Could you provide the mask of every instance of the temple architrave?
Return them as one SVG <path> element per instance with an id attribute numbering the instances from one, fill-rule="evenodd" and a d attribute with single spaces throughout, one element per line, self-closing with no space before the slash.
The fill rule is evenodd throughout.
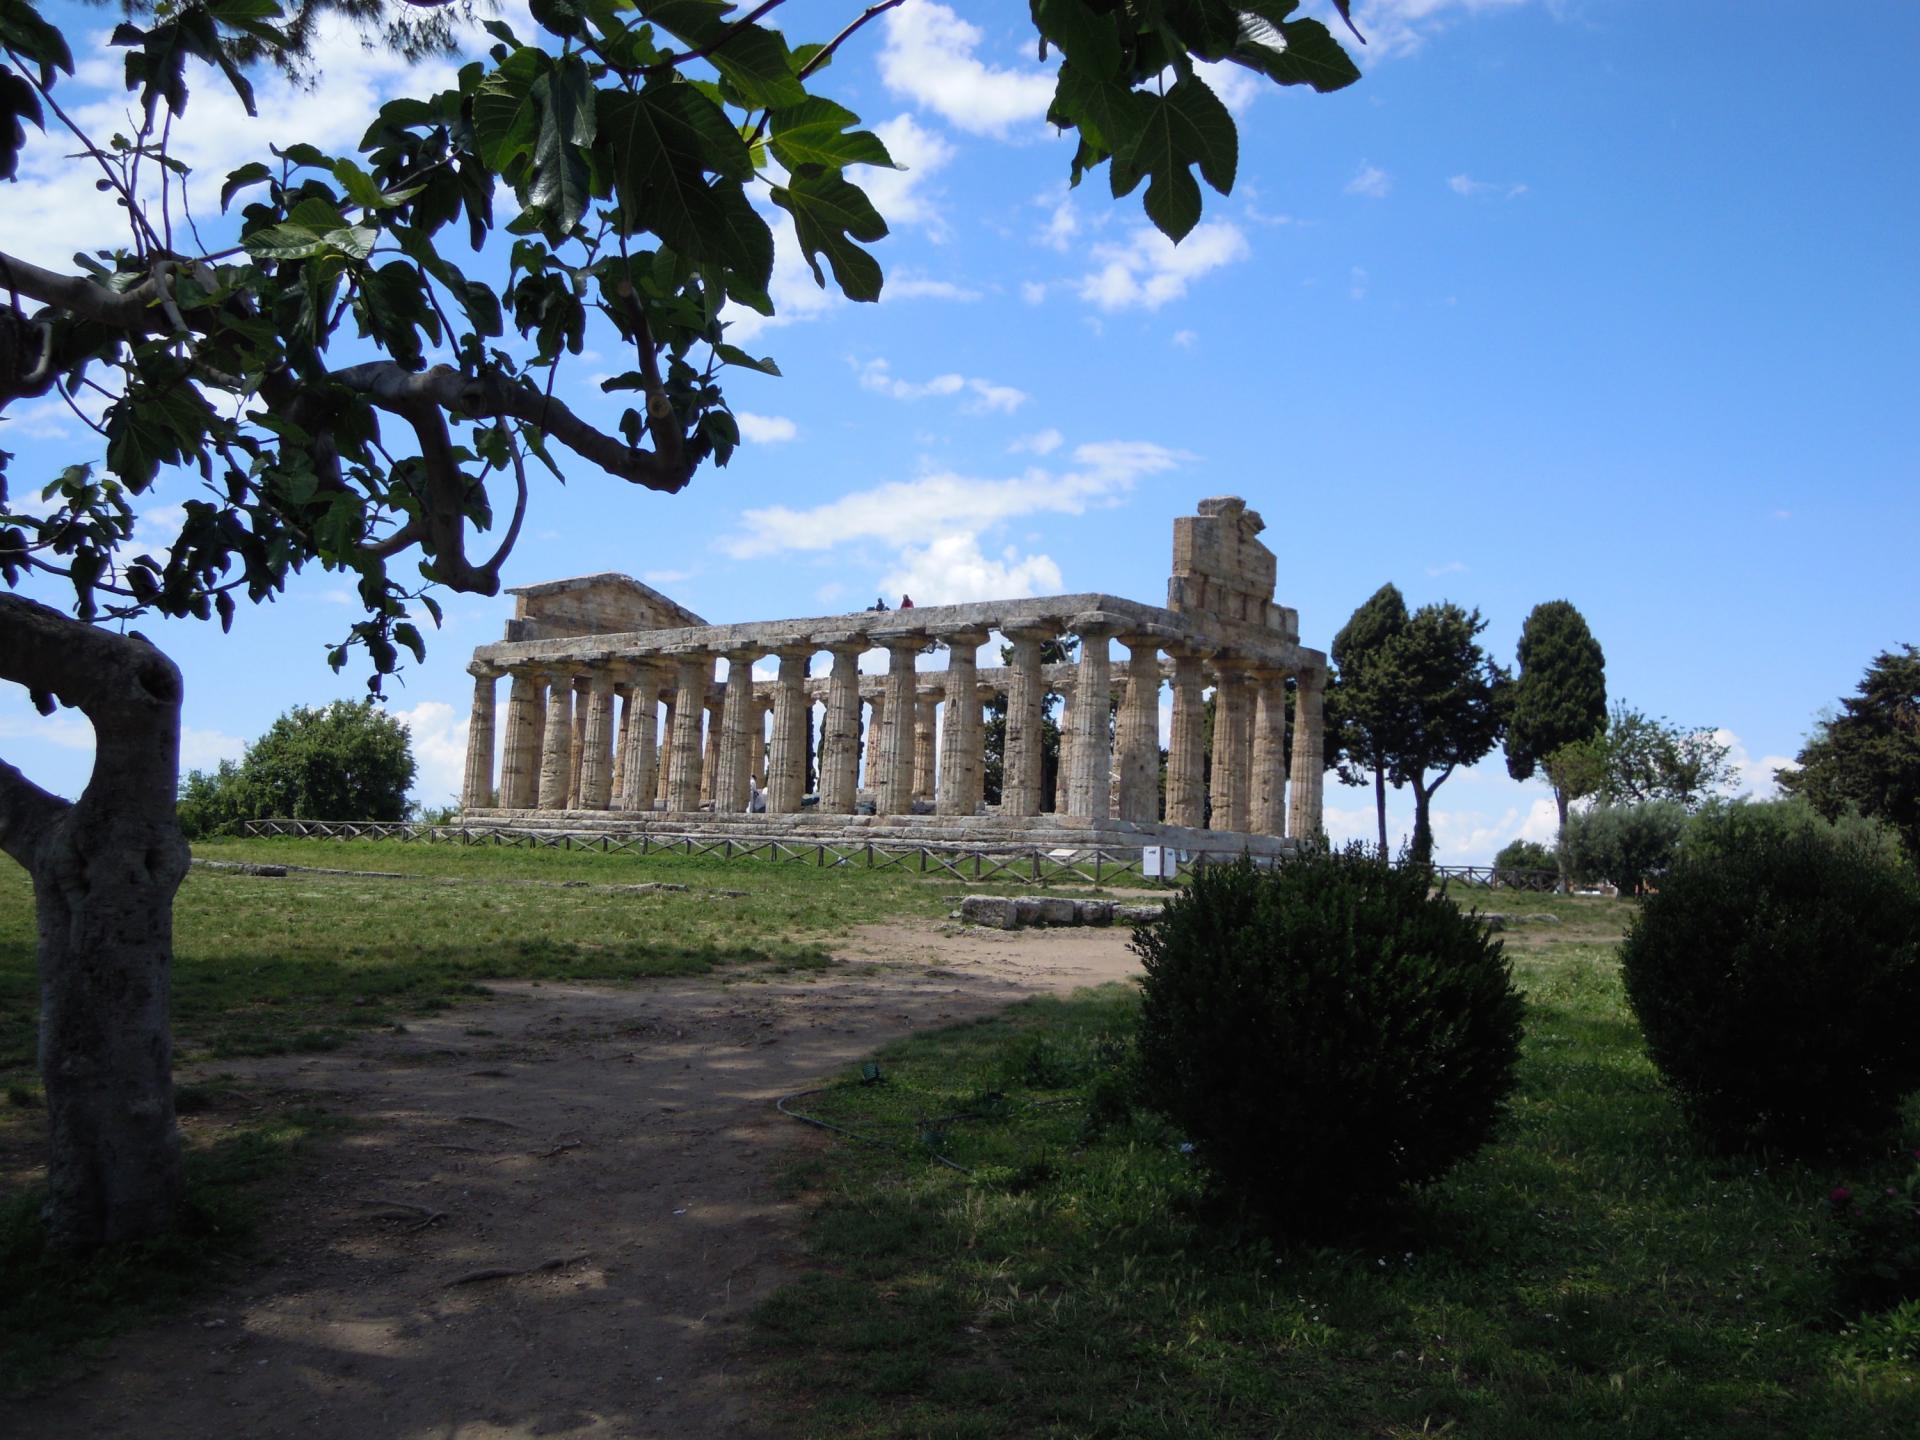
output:
<path id="1" fill-rule="evenodd" d="M 602 574 L 520 587 L 504 641 L 478 647 L 463 806 L 465 822 L 582 831 L 911 840 L 982 845 L 1165 846 L 1191 851 L 1281 854 L 1322 829 L 1324 653 L 1299 645 L 1297 612 L 1274 603 L 1276 557 L 1258 538 L 1265 524 L 1239 497 L 1215 497 L 1174 522 L 1172 571 L 1164 608 L 1097 592 L 716 626 L 626 575 Z M 1006 709 L 1000 799 L 985 800 L 985 708 Z M 1060 695 L 1058 780 L 1044 790 L 1043 718 Z M 1078 639 L 1071 662 L 1046 663 L 1049 641 Z M 1162 687 L 1171 686 L 1171 740 L 1160 753 Z M 990 636 L 997 639 L 1008 664 L 979 662 Z M 885 673 L 862 672 L 862 655 L 885 651 Z M 1205 733 L 1205 691 L 1216 698 L 1210 752 Z M 753 673 L 770 658 L 777 668 L 771 680 Z M 944 669 L 922 666 L 943 651 Z"/>

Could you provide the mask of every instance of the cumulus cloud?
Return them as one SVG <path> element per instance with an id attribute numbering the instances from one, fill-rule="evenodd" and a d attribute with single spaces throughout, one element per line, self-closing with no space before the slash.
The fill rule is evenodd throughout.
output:
<path id="1" fill-rule="evenodd" d="M 1064 253 L 1072 247 L 1073 240 L 1082 228 L 1070 198 L 1062 197 L 1049 208 L 1047 220 L 1036 234 L 1036 242 L 1046 247 Z"/>
<path id="2" fill-rule="evenodd" d="M 879 582 L 883 592 L 913 596 L 917 604 L 950 604 L 1060 592 L 1063 578 L 1057 564 L 1046 554 L 1022 556 L 1015 545 L 1006 546 L 998 559 L 984 555 L 975 532 L 959 530 L 939 537 L 926 546 L 905 548 Z"/>
<path id="3" fill-rule="evenodd" d="M 1023 301 L 1029 305 L 1038 305 L 1044 302 L 1047 288 L 1045 284 L 1040 282 L 1027 281 L 1022 283 L 1020 290 Z"/>
<path id="4" fill-rule="evenodd" d="M 1252 252 L 1243 232 L 1230 221 L 1208 221 L 1197 226 L 1178 246 L 1158 231 L 1145 226 L 1137 228 L 1125 243 L 1096 245 L 1092 255 L 1101 268 L 1084 275 L 1077 285 L 1081 298 L 1107 312 L 1138 308 L 1154 310 L 1185 295 L 1191 283 L 1213 270 L 1246 259 Z"/>
<path id="5" fill-rule="evenodd" d="M 1714 742 L 1728 746 L 1727 758 L 1734 775 L 1733 792 L 1735 796 L 1763 800 L 1778 798 L 1780 794 L 1775 777 L 1777 770 L 1798 768 L 1797 761 L 1789 755 L 1773 754 L 1754 757 L 1739 735 L 1724 727 L 1713 731 Z"/>
<path id="6" fill-rule="evenodd" d="M 941 374 L 923 382 L 908 381 L 893 375 L 886 359 L 874 359 L 861 366 L 859 378 L 863 388 L 900 400 L 909 401 L 935 396 L 968 395 L 972 397 L 961 407 L 968 413 L 1013 413 L 1031 398 L 1023 391 L 976 377 L 966 377 L 956 373 Z"/>
<path id="7" fill-rule="evenodd" d="M 240 738 L 215 730 L 182 727 L 180 743 L 180 766 L 182 771 L 215 769 L 223 761 L 239 761 L 244 755 L 247 743 Z"/>
<path id="8" fill-rule="evenodd" d="M 722 550 L 738 559 L 793 551 L 825 551 L 850 543 L 877 541 L 903 547 L 926 544 L 927 538 L 965 528 L 976 534 L 1001 521 L 1036 514 L 1082 514 L 1092 507 L 1117 503 L 1141 477 L 1174 468 L 1192 459 L 1191 455 L 1150 442 L 1101 442 L 1077 446 L 1072 453 L 1073 467 L 1059 472 L 1035 466 L 1018 475 L 998 478 L 971 477 L 944 470 L 855 492 L 803 511 L 777 505 L 744 512 L 740 530 L 722 542 Z"/>
<path id="9" fill-rule="evenodd" d="M 1058 428 L 1050 428 L 1017 438 L 1007 446 L 1009 453 L 1023 453 L 1043 456 L 1053 453 L 1063 442 L 1064 437 Z"/>
<path id="10" fill-rule="evenodd" d="M 1363 47 L 1355 44 L 1341 32 L 1336 20 L 1335 28 L 1347 41 L 1347 49 L 1363 64 L 1409 54 L 1421 48 L 1427 40 L 1462 19 L 1486 12 L 1506 10 L 1529 4 L 1532 0 L 1361 0 L 1354 8 L 1355 23 L 1369 43 Z"/>
<path id="11" fill-rule="evenodd" d="M 887 89 L 935 112 L 963 131 L 1004 138 L 1018 129 L 1038 134 L 1055 86 L 1051 72 L 1031 68 L 1005 68 L 987 64 L 974 55 L 985 37 L 979 28 L 961 19 L 954 10 L 933 0 L 910 0 L 885 16 L 885 38 L 877 61 Z"/>
<path id="12" fill-rule="evenodd" d="M 1529 192 L 1525 183 L 1482 181 L 1462 172 L 1449 178 L 1448 186 L 1456 195 L 1467 198 L 1495 195 L 1508 199 L 1516 198 Z"/>
<path id="13" fill-rule="evenodd" d="M 1344 187 L 1344 193 L 1369 198 L 1384 198 L 1391 192 L 1392 180 L 1386 171 L 1363 161 L 1362 167 Z"/>
<path id="14" fill-rule="evenodd" d="M 463 786 L 468 724 L 467 714 L 441 701 L 423 701 L 411 708 L 390 711 L 392 718 L 408 727 L 417 770 L 411 793 L 422 805 L 433 806 L 456 802 Z"/>
<path id="15" fill-rule="evenodd" d="M 912 115 L 903 113 L 873 127 L 900 170 L 862 166 L 856 180 L 891 227 L 920 226 L 935 240 L 944 239 L 948 231 L 937 204 L 938 194 L 927 182 L 957 154 L 954 146 L 940 135 L 919 124 Z"/>
<path id="16" fill-rule="evenodd" d="M 776 444 L 794 440 L 798 435 L 797 424 L 788 417 L 764 416 L 745 411 L 735 411 L 734 415 L 743 438 L 749 442 L 759 444 Z"/>
<path id="17" fill-rule="evenodd" d="M 980 291 L 952 281 L 923 276 L 909 270 L 900 270 L 888 277 L 882 301 L 894 301 L 912 299 L 941 299 L 959 302 L 972 302 L 981 298 Z"/>
<path id="18" fill-rule="evenodd" d="M 371 113 L 394 94 L 429 95 L 454 85 L 455 67 L 443 59 L 414 63 L 388 47 L 365 48 L 351 23 L 329 16 L 319 21 L 312 55 L 325 83 L 306 90 L 265 69 L 253 76 L 259 118 L 250 119 L 229 85 L 200 61 L 189 62 L 190 109 L 174 127 L 169 152 L 192 170 L 190 181 L 203 227 L 227 172 L 267 153 L 266 146 L 305 141 L 330 151 L 353 151 Z M 49 118 L 47 135 L 31 132 L 16 181 L 7 187 L 7 204 L 0 207 L 0 249 L 54 268 L 70 269 L 72 253 L 127 242 L 126 219 L 111 197 L 93 188 L 100 171 L 70 158 L 76 142 Z M 66 109 L 93 139 L 102 145 L 117 132 L 132 135 L 131 100 L 120 81 L 120 54 L 101 32 L 75 38 L 75 51 L 94 55 L 59 92 Z M 181 220 L 176 187 L 172 214 Z M 77 99 L 90 88 L 99 92 L 89 99 Z"/>

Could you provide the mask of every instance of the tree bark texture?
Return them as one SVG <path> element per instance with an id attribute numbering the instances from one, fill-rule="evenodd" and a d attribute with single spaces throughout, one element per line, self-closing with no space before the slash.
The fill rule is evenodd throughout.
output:
<path id="1" fill-rule="evenodd" d="M 169 1018 L 172 903 L 190 859 L 176 819 L 181 676 L 171 661 L 141 636 L 111 634 L 19 596 L 0 595 L 0 676 L 26 686 L 44 712 L 56 701 L 82 709 L 94 726 L 97 756 L 89 784 L 71 804 L 40 789 L 11 766 L 0 762 L 0 847 L 28 871 L 35 891 L 41 1000 L 39 1050 L 49 1124 L 47 1223 L 52 1244 L 75 1250 L 156 1235 L 173 1225 L 183 1194 L 182 1152 L 175 1123 Z"/>

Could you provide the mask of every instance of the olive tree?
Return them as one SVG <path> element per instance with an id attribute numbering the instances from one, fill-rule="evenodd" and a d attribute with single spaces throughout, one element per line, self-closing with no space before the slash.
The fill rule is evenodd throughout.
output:
<path id="1" fill-rule="evenodd" d="M 262 152 L 219 185 L 217 243 L 202 244 L 187 207 L 190 177 L 171 149 L 195 84 L 227 85 L 252 110 L 251 64 L 291 49 L 276 0 L 199 0 L 132 8 L 111 39 L 123 56 L 132 134 L 87 134 L 63 102 L 74 66 L 70 40 L 28 0 L 0 0 L 0 180 L 13 177 L 30 128 L 90 166 L 121 207 L 121 227 L 63 269 L 0 253 L 0 411 L 23 398 L 93 392 L 106 401 L 96 445 L 55 476 L 0 476 L 42 494 L 27 505 L 0 488 L 0 575 L 9 589 L 66 587 L 71 614 L 19 594 L 0 595 L 0 677 L 26 687 L 41 710 L 77 706 L 96 729 L 96 769 L 77 801 L 55 797 L 0 763 L 0 846 L 31 873 L 40 917 L 41 1041 L 50 1131 L 50 1236 L 81 1247 L 156 1232 L 170 1225 L 182 1190 L 166 1021 L 172 899 L 188 859 L 174 816 L 181 676 L 156 646 L 100 624 L 153 614 L 230 620 L 238 602 L 267 600 L 310 564 L 351 575 L 364 610 L 331 654 L 336 667 L 361 648 L 378 679 L 424 648 L 417 617 L 438 618 L 435 590 L 494 594 L 530 504 L 530 473 L 564 449 L 617 481 L 667 495 L 683 489 L 704 463 L 726 464 L 739 436 L 721 386 L 727 368 L 777 369 L 726 340 L 729 306 L 771 314 L 772 210 L 784 212 L 815 278 L 860 301 L 879 297 L 883 272 L 869 249 L 888 229 L 849 170 L 892 163 L 883 142 L 817 85 L 836 53 L 898 0 L 871 3 L 825 39 L 801 45 L 767 22 L 784 0 L 737 10 L 722 0 L 531 0 L 532 37 L 487 20 L 491 47 L 442 92 L 386 102 L 351 155 L 298 143 Z M 1358 78 L 1339 41 L 1290 0 L 1032 0 L 1042 53 L 1060 57 L 1049 120 L 1074 133 L 1071 180 L 1105 167 L 1116 198 L 1140 190 L 1150 220 L 1176 242 L 1201 218 L 1201 181 L 1225 194 L 1237 172 L 1237 129 L 1197 62 L 1233 62 L 1279 83 L 1332 91 Z M 615 332 L 626 359 L 604 386 L 634 402 L 604 431 L 570 408 L 560 372 L 596 314 Z M 164 550 L 133 545 L 134 507 L 162 474 L 193 476 L 201 488 Z M 375 0 L 298 0 L 294 23 L 323 7 L 380 15 Z M 504 347 L 508 327 L 534 346 L 524 362 Z"/>

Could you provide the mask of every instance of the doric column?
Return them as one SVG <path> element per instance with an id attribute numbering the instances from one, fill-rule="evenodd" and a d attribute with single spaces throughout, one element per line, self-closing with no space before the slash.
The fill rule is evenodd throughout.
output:
<path id="1" fill-rule="evenodd" d="M 713 668 L 712 656 L 695 653 L 676 657 L 674 713 L 671 732 L 666 808 L 673 812 L 691 812 L 699 809 L 703 781 L 702 722 Z"/>
<path id="2" fill-rule="evenodd" d="M 757 715 L 752 667 L 758 653 L 747 650 L 738 650 L 728 653 L 728 677 L 725 685 L 717 776 L 712 792 L 714 814 L 738 814 L 747 810 L 751 757 L 751 725 Z"/>
<path id="3" fill-rule="evenodd" d="M 540 760 L 539 723 L 543 701 L 540 676 L 537 671 L 523 668 L 512 671 L 500 779 L 500 805 L 506 809 L 531 809 L 537 802 L 538 780 Z"/>
<path id="4" fill-rule="evenodd" d="M 1288 834 L 1298 840 L 1317 840 L 1322 831 L 1324 774 L 1323 753 L 1323 708 L 1325 672 L 1319 669 L 1304 669 L 1296 673 L 1296 692 L 1291 795 Z"/>
<path id="5" fill-rule="evenodd" d="M 915 757 L 913 783 L 913 799 L 917 802 L 934 803 L 936 774 L 938 709 L 943 691 L 942 687 L 930 687 L 915 694 Z"/>
<path id="6" fill-rule="evenodd" d="M 949 650 L 949 665 L 941 730 L 941 748 L 936 809 L 940 815 L 973 815 L 978 805 L 977 791 L 983 766 L 983 730 L 981 704 L 978 697 L 977 650 L 986 637 L 982 631 L 954 632 L 940 638 Z"/>
<path id="7" fill-rule="evenodd" d="M 1232 829 L 1244 833 L 1252 830 L 1254 703 L 1255 692 L 1252 677 L 1243 671 L 1237 678 L 1238 704 L 1234 711 L 1233 755 Z"/>
<path id="8" fill-rule="evenodd" d="M 767 813 L 791 814 L 801 811 L 807 770 L 807 724 L 810 702 L 805 686 L 812 648 L 781 648 L 774 697 L 772 745 L 768 763 Z"/>
<path id="9" fill-rule="evenodd" d="M 582 770 L 586 754 L 586 734 L 589 706 L 590 677 L 575 675 L 573 682 L 574 695 L 572 708 L 573 732 L 565 809 L 584 808 L 581 785 Z"/>
<path id="10" fill-rule="evenodd" d="M 641 663 L 633 667 L 628 680 L 623 747 L 624 763 L 622 767 L 618 806 L 624 810 L 644 811 L 653 808 L 656 794 L 658 696 L 661 672 L 654 665 Z"/>
<path id="11" fill-rule="evenodd" d="M 494 762 L 496 682 L 502 671 L 476 662 L 467 667 L 475 682 L 468 733 L 466 762 L 462 795 L 462 811 L 490 808 L 494 802 L 493 766 Z"/>
<path id="12" fill-rule="evenodd" d="M 624 771 L 631 717 L 631 700 L 625 680 L 626 666 L 615 661 L 614 709 L 615 721 L 609 807 L 620 807 L 624 793 Z"/>
<path id="13" fill-rule="evenodd" d="M 716 784 L 719 777 L 724 729 L 724 695 L 715 699 L 710 692 L 703 704 L 706 726 L 700 803 L 718 810 Z"/>
<path id="14" fill-rule="evenodd" d="M 986 707 L 1004 698 L 1002 692 L 992 685 L 977 684 L 971 722 L 976 739 L 972 752 L 973 757 L 965 799 L 963 813 L 972 815 L 981 813 L 985 797 L 986 766 L 984 753 L 985 729 L 984 711 Z"/>
<path id="15" fill-rule="evenodd" d="M 1053 788 L 1050 799 L 1053 814 L 1060 815 L 1068 814 L 1070 809 L 1070 783 L 1077 677 L 1061 680 L 1058 686 L 1061 696 L 1061 709 L 1056 728 L 1058 739 Z"/>
<path id="16" fill-rule="evenodd" d="M 1053 632 L 1035 629 L 1013 629 L 1004 631 L 1012 650 L 1007 693 L 1007 712 L 1003 753 L 1002 814 L 1029 818 L 1040 813 L 1043 770 L 1043 722 L 1046 691 L 1042 665 L 1042 646 Z"/>
<path id="17" fill-rule="evenodd" d="M 1166 786 L 1166 823 L 1193 828 L 1201 828 L 1205 820 L 1205 790 L 1204 777 L 1205 747 L 1202 661 L 1200 655 L 1188 649 L 1174 649 L 1173 702 Z"/>
<path id="18" fill-rule="evenodd" d="M 541 810 L 563 810 L 567 805 L 572 777 L 573 724 L 572 717 L 574 687 L 571 674 L 556 672 L 549 676 L 543 747 L 539 780 L 538 805 Z"/>
<path id="19" fill-rule="evenodd" d="M 774 697 L 757 690 L 749 730 L 749 754 L 747 771 L 750 781 L 758 783 L 763 791 L 768 788 L 770 781 L 770 754 L 769 721 L 775 705 Z"/>
<path id="20" fill-rule="evenodd" d="M 886 709 L 884 695 L 875 694 L 865 699 L 866 716 L 863 731 L 862 754 L 864 763 L 862 788 L 873 795 L 877 810 L 879 794 L 883 786 L 884 756 L 887 750 Z"/>
<path id="21" fill-rule="evenodd" d="M 923 634 L 888 636 L 883 642 L 889 654 L 885 710 L 886 717 L 877 813 L 884 815 L 910 814 L 912 809 L 917 733 L 916 717 L 917 657 L 926 640 Z"/>
<path id="22" fill-rule="evenodd" d="M 589 676 L 584 718 L 582 751 L 578 766 L 580 777 L 576 799 L 579 809 L 606 809 L 610 805 L 614 732 L 614 675 L 606 665 L 596 665 Z"/>
<path id="23" fill-rule="evenodd" d="M 674 699 L 676 692 L 669 687 L 662 705 L 660 736 L 661 740 L 655 767 L 655 807 L 664 810 L 669 808 L 667 804 L 671 764 L 672 742 L 676 709 Z M 670 686 L 674 677 L 670 670 L 667 677 Z"/>
<path id="24" fill-rule="evenodd" d="M 1077 675 L 1069 792 L 1069 814 L 1103 821 L 1109 817 L 1111 805 L 1111 681 L 1109 629 L 1098 624 L 1079 628 L 1080 648 Z"/>
<path id="25" fill-rule="evenodd" d="M 1215 700 L 1209 793 L 1210 809 L 1208 828 L 1225 831 L 1239 829 L 1233 812 L 1237 757 L 1236 734 L 1242 727 L 1240 712 L 1246 701 L 1246 691 L 1240 680 L 1239 665 L 1223 660 L 1215 660 Z"/>
<path id="26" fill-rule="evenodd" d="M 1285 833 L 1287 773 L 1286 768 L 1286 701 L 1284 672 L 1267 666 L 1255 670 L 1256 700 L 1252 765 L 1252 814 L 1250 824 L 1252 831 L 1278 837 Z"/>
<path id="27" fill-rule="evenodd" d="M 832 664 L 821 746 L 819 790 L 822 813 L 853 814 L 857 797 L 860 750 L 861 702 L 859 692 L 858 658 L 865 647 L 864 636 L 857 640 L 831 646 Z"/>
<path id="28" fill-rule="evenodd" d="M 1161 673 L 1157 642 L 1146 636 L 1130 633 L 1119 637 L 1130 653 L 1126 668 L 1126 686 L 1116 726 L 1120 776 L 1117 817 L 1135 823 L 1155 823 L 1159 818 L 1159 769 L 1158 722 Z"/>

